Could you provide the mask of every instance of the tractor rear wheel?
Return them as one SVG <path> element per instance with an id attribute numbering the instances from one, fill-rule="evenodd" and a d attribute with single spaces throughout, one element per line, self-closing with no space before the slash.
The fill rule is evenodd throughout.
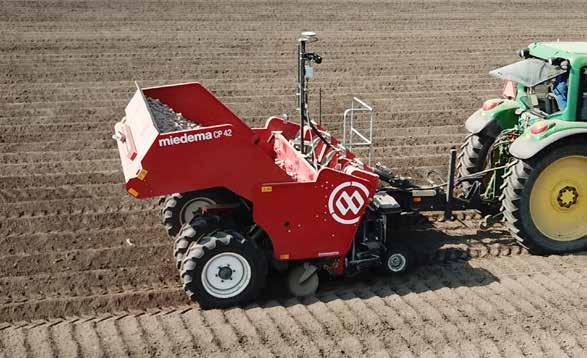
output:
<path id="1" fill-rule="evenodd" d="M 571 143 L 558 146 L 539 156 L 526 161 L 518 160 L 512 167 L 507 180 L 503 195 L 502 210 L 513 235 L 534 253 L 564 253 L 587 249 L 587 182 L 585 178 L 587 171 L 587 147 L 583 144 Z"/>
<path id="2" fill-rule="evenodd" d="M 165 199 L 162 211 L 163 219 L 163 223 L 169 236 L 173 238 L 177 235 L 180 230 L 185 223 L 189 223 L 198 212 L 198 210 L 212 205 L 229 203 L 229 196 L 220 190 L 203 190 L 184 193 L 178 193 L 170 195 Z"/>
<path id="3" fill-rule="evenodd" d="M 180 274 L 184 290 L 190 299 L 199 303 L 202 308 L 222 308 L 245 303 L 256 298 L 265 283 L 268 269 L 265 255 L 250 241 L 245 239 L 240 233 L 233 231 L 216 231 L 191 244 L 181 266 Z"/>

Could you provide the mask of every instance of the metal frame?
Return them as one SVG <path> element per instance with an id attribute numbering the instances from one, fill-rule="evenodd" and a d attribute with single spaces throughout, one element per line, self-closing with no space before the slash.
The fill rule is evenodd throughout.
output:
<path id="1" fill-rule="evenodd" d="M 307 118 L 307 91 L 306 70 L 305 68 L 306 64 L 306 60 L 305 56 L 306 52 L 306 46 L 307 38 L 303 37 L 298 39 L 298 76 L 297 91 L 296 95 L 298 96 L 298 109 L 300 113 L 300 128 L 301 132 L 300 141 L 300 151 L 303 155 L 305 151 L 304 144 L 304 131 L 305 123 L 308 119 Z"/>
<path id="2" fill-rule="evenodd" d="M 305 124 L 307 123 L 311 126 L 308 110 L 308 82 L 306 66 L 314 62 L 319 65 L 322 61 L 321 56 L 316 53 L 306 52 L 306 46 L 307 44 L 318 41 L 315 32 L 302 32 L 301 36 L 298 40 L 297 62 L 298 64 L 298 78 L 296 94 L 298 98 L 297 106 L 300 113 L 300 152 L 305 155 L 304 134 Z"/>
<path id="3" fill-rule="evenodd" d="M 345 110 L 343 118 L 343 146 L 352 152 L 353 147 L 368 147 L 368 165 L 371 165 L 371 161 L 373 152 L 373 125 L 375 114 L 374 109 L 364 101 L 356 97 L 353 97 L 351 107 Z M 369 117 L 369 131 L 367 135 L 364 134 L 354 127 L 355 113 L 368 113 Z M 353 142 L 354 135 L 358 136 L 360 140 L 359 142 Z"/>

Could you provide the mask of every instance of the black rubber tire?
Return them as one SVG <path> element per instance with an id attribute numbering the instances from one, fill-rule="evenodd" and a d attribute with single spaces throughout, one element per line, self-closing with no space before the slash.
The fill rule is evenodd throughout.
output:
<path id="1" fill-rule="evenodd" d="M 413 259 L 410 251 L 407 246 L 402 244 L 396 243 L 390 243 L 388 246 L 388 250 L 385 256 L 385 258 L 383 263 L 383 267 L 386 272 L 394 274 L 403 274 L 410 270 L 413 263 Z M 389 259 L 394 255 L 400 255 L 405 262 L 401 270 L 392 270 L 388 265 Z"/>
<path id="2" fill-rule="evenodd" d="M 576 144 L 572 143 L 547 149 L 545 153 L 529 160 L 516 160 L 508 173 L 502 197 L 502 205 L 501 209 L 507 222 L 508 227 L 512 235 L 533 253 L 539 254 L 558 253 L 568 253 L 587 249 L 587 235 L 579 239 L 571 241 L 556 241 L 544 235 L 535 225 L 532 219 L 529 205 L 531 192 L 535 182 L 544 169 L 558 159 L 573 155 L 587 156 L 587 146 L 583 144 Z"/>
<path id="3" fill-rule="evenodd" d="M 180 274 L 184 290 L 191 300 L 198 303 L 203 309 L 222 308 L 244 304 L 256 298 L 265 284 L 268 269 L 265 255 L 251 241 L 247 240 L 239 233 L 232 231 L 216 231 L 210 235 L 192 243 L 188 250 L 181 266 Z M 222 252 L 236 253 L 242 256 L 247 262 L 251 270 L 251 278 L 243 291 L 232 297 L 226 298 L 215 297 L 206 290 L 202 282 L 202 272 L 206 262 Z"/>
<path id="4" fill-rule="evenodd" d="M 485 161 L 491 146 L 495 140 L 495 138 L 480 134 L 471 134 L 461 146 L 456 167 L 458 177 L 464 177 L 478 172 L 484 169 Z M 460 184 L 464 190 L 470 187 L 470 183 L 464 182 Z"/>
<path id="5" fill-rule="evenodd" d="M 221 190 L 212 190 L 206 190 L 183 193 L 177 193 L 170 195 L 165 198 L 163 209 L 162 208 L 163 223 L 168 234 L 172 239 L 176 236 L 185 223 L 183 218 L 184 214 L 184 208 L 190 203 L 199 198 L 210 203 L 210 205 L 219 204 L 225 204 L 230 202 L 230 196 Z"/>
<path id="6" fill-rule="evenodd" d="M 188 249 L 190 244 L 211 233 L 219 228 L 221 218 L 217 215 L 200 215 L 193 218 L 190 223 L 184 224 L 175 239 L 174 244 L 174 254 L 176 266 L 179 270 L 181 268 L 181 264 Z"/>

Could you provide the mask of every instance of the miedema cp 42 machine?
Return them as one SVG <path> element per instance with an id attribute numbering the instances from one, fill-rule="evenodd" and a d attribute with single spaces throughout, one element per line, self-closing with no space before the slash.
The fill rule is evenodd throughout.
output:
<path id="1" fill-rule="evenodd" d="M 310 118 L 308 107 L 308 82 L 313 74 L 312 65 L 322 63 L 321 55 L 308 51 L 308 45 L 317 40 L 315 33 L 304 32 L 298 40 L 298 78 L 297 95 L 300 120 L 295 122 L 279 117 L 270 117 L 262 128 L 251 128 L 198 82 L 138 89 L 125 109 L 126 116 L 116 124 L 114 137 L 118 146 L 128 193 L 137 198 L 164 197 L 162 211 L 164 226 L 174 241 L 174 255 L 184 289 L 188 296 L 205 308 L 225 307 L 253 300 L 263 287 L 269 270 L 279 271 L 292 295 L 305 296 L 315 292 L 324 273 L 335 276 L 379 268 L 395 273 L 404 272 L 410 265 L 410 254 L 392 234 L 391 228 L 398 222 L 402 214 L 424 210 L 444 211 L 447 218 L 451 218 L 453 209 L 479 208 L 483 206 L 478 185 L 469 185 L 467 193 L 454 197 L 456 152 L 452 149 L 447 183 L 433 187 L 422 188 L 380 166 L 369 166 L 373 141 L 373 108 L 355 97 L 352 108 L 345 112 L 343 138 L 339 140 Z M 369 117 L 368 131 L 360 131 L 354 122 L 360 112 Z M 369 163 L 360 160 L 351 150 L 361 145 L 368 147 Z M 460 177 L 459 181 L 474 181 L 486 174 L 482 172 Z"/>

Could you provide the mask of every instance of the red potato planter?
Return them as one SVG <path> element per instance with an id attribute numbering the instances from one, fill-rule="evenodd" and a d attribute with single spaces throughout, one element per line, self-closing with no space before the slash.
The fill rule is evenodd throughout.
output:
<path id="1" fill-rule="evenodd" d="M 355 159 L 351 152 L 333 154 L 330 161 L 316 170 L 294 147 L 290 141 L 299 130 L 300 126 L 277 117 L 270 118 L 264 128 L 251 128 L 197 82 L 170 86 L 138 89 L 126 109 L 126 117 L 114 127 L 119 136 L 118 145 L 128 193 L 138 198 L 202 191 L 228 193 L 233 202 L 208 207 L 201 215 L 226 215 L 225 225 L 221 225 L 215 230 L 230 229 L 246 237 L 237 221 L 247 221 L 245 227 L 257 226 L 266 243 L 251 241 L 258 251 L 261 244 L 270 246 L 273 259 L 288 262 L 316 259 L 329 263 L 331 272 L 342 273 L 344 260 L 340 259 L 348 252 L 367 204 L 374 195 L 379 179 L 370 169 Z M 158 99 L 186 118 L 203 126 L 196 129 L 165 133 L 158 133 L 146 102 L 145 97 Z M 229 218 L 236 214 L 240 215 L 250 205 L 250 218 Z M 326 160 L 330 148 L 320 154 Z"/>
<path id="2" fill-rule="evenodd" d="M 273 268 L 284 273 L 290 293 L 300 296 L 313 294 L 319 285 L 318 272 L 324 271 L 334 276 L 380 267 L 392 272 L 404 272 L 409 265 L 408 253 L 388 235 L 388 227 L 405 211 L 445 208 L 450 215 L 452 198 L 439 189 L 419 188 L 381 168 L 373 168 L 358 160 L 350 149 L 353 135 L 371 146 L 373 135 L 363 135 L 353 127 L 354 112 L 373 111 L 368 105 L 357 99 L 359 106 L 345 113 L 345 122 L 350 112 L 349 127 L 345 126 L 345 141 L 350 134 L 351 144 L 347 146 L 309 119 L 307 108 L 308 65 L 322 61 L 318 54 L 305 51 L 306 44 L 314 40 L 314 34 L 305 33 L 299 41 L 299 93 L 300 124 L 277 117 L 270 117 L 263 128 L 251 128 L 200 84 L 193 83 L 138 89 L 127 106 L 125 118 L 114 127 L 128 193 L 138 198 L 165 196 L 163 218 L 168 231 L 175 239 L 175 257 L 186 294 L 204 307 L 225 307 L 254 299 L 264 285 L 268 269 Z M 156 100 L 169 108 L 170 116 L 179 116 L 183 122 L 196 122 L 199 127 L 169 132 L 160 132 L 150 102 Z M 381 188 L 380 178 L 391 185 Z M 450 173 L 454 174 L 454 154 Z"/>

